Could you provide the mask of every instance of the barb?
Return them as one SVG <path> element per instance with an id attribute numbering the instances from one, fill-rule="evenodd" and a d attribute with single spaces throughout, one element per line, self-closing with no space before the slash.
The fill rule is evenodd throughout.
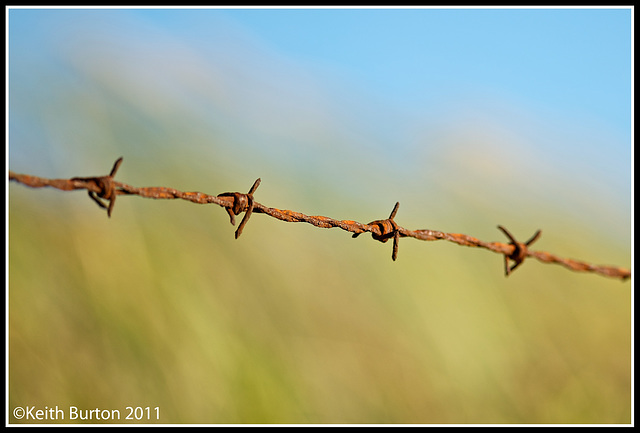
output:
<path id="1" fill-rule="evenodd" d="M 351 220 L 338 220 L 323 216 L 309 216 L 299 212 L 268 207 L 254 200 L 253 195 L 261 183 L 261 179 L 256 180 L 248 193 L 228 192 L 216 195 L 211 195 L 199 192 L 183 192 L 172 188 L 162 187 L 145 187 L 139 188 L 114 180 L 115 175 L 123 160 L 119 158 L 114 164 L 109 175 L 97 177 L 75 177 L 68 179 L 50 179 L 9 171 L 9 179 L 30 187 L 51 187 L 65 191 L 81 189 L 87 190 L 90 198 L 111 216 L 117 195 L 135 195 L 146 198 L 161 199 L 180 199 L 200 204 L 215 204 L 225 208 L 229 215 L 231 224 L 235 226 L 235 217 L 244 212 L 244 216 L 235 233 L 236 239 L 240 236 L 252 213 L 261 213 L 286 222 L 303 222 L 322 228 L 338 228 L 353 233 L 353 239 L 366 232 L 372 233 L 372 238 L 384 243 L 393 237 L 392 260 L 397 260 L 399 239 L 403 236 L 425 241 L 445 240 L 459 245 L 486 249 L 504 256 L 505 275 L 509 276 L 528 257 L 532 257 L 543 263 L 556 263 L 572 271 L 592 273 L 625 280 L 631 277 L 631 271 L 625 268 L 613 266 L 596 265 L 576 260 L 562 258 L 547 252 L 530 250 L 529 246 L 541 237 L 540 229 L 525 243 L 518 242 L 512 234 L 502 226 L 497 226 L 508 238 L 511 243 L 486 242 L 464 234 L 448 233 L 432 230 L 409 230 L 399 226 L 394 220 L 399 208 L 399 202 L 395 204 L 389 218 L 364 224 Z M 101 199 L 108 200 L 107 205 Z M 509 261 L 515 262 L 509 267 Z"/>
<path id="2" fill-rule="evenodd" d="M 395 223 L 394 219 L 399 207 L 399 202 L 397 202 L 394 207 L 388 219 L 384 220 L 377 220 L 373 221 L 368 224 L 370 226 L 376 225 L 378 228 L 379 234 L 371 232 L 374 239 L 384 243 L 392 237 L 394 239 L 392 255 L 392 260 L 395 261 L 397 257 L 400 232 L 397 224 Z M 357 237 L 362 233 L 356 233 L 352 235 L 353 239 Z"/>
<path id="3" fill-rule="evenodd" d="M 507 276 L 521 264 L 522 264 L 527 256 L 529 246 L 539 238 L 541 234 L 541 230 L 539 230 L 525 243 L 517 242 L 510 232 L 502 226 L 497 227 L 510 239 L 510 243 L 513 247 L 513 252 L 509 255 L 505 254 L 504 260 L 505 266 L 505 274 Z M 509 259 L 515 262 L 513 266 L 509 268 Z"/>
<path id="4" fill-rule="evenodd" d="M 226 209 L 230 217 L 230 221 L 232 225 L 235 225 L 235 216 L 245 211 L 245 214 L 240 225 L 235 233 L 236 240 L 241 234 L 243 229 L 251 215 L 254 207 L 254 203 L 253 194 L 260 184 L 261 180 L 259 177 L 254 183 L 250 190 L 247 194 L 243 194 L 236 192 L 230 192 L 219 194 L 218 197 L 233 197 L 233 206 Z"/>

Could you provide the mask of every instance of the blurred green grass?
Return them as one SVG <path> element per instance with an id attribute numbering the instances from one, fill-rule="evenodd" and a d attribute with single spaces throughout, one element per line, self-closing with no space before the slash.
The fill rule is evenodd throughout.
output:
<path id="1" fill-rule="evenodd" d="M 391 246 L 361 235 L 356 241 L 346 232 L 285 223 L 255 213 L 238 241 L 223 209 L 183 202 L 119 196 L 111 219 L 82 193 L 32 188 L 10 183 L 8 201 L 8 408 L 23 406 L 125 410 L 125 406 L 160 407 L 160 423 L 627 423 L 631 422 L 631 284 L 528 260 L 508 279 L 502 275 L 502 256 L 446 243 L 401 239 L 398 261 L 391 262 Z M 457 118 L 441 128 L 439 118 L 415 130 L 397 131 L 398 136 L 416 134 L 398 155 L 391 147 L 397 137 L 379 138 L 370 117 L 362 119 L 342 108 L 367 106 L 352 94 L 328 95 L 311 79 L 241 46 L 215 46 L 213 53 L 141 23 L 50 19 L 35 28 L 43 34 L 26 45 L 12 44 L 9 160 L 12 171 L 56 178 L 107 174 L 117 156 L 125 157 L 116 179 L 137 186 L 164 186 L 212 194 L 247 190 L 258 176 L 263 179 L 255 199 L 268 206 L 364 222 L 386 217 L 397 199 L 402 204 L 396 219 L 401 226 L 465 233 L 486 240 L 504 240 L 495 225 L 505 224 L 520 240 L 543 228 L 535 248 L 596 263 L 630 266 L 629 215 L 580 176 L 564 184 L 548 164 L 527 164 L 533 148 L 516 126 L 488 125 L 490 118 L 465 124 Z"/>
<path id="2" fill-rule="evenodd" d="M 178 202 L 121 197 L 110 220 L 85 195 L 11 185 L 9 202 L 9 406 L 25 405 L 117 409 L 127 406 L 160 406 L 162 423 L 629 423 L 631 414 L 631 320 L 629 284 L 529 261 L 509 279 L 503 278 L 501 256 L 448 244 L 401 240 L 399 260 L 390 261 L 390 245 L 351 237 L 340 230 L 321 230 L 308 225 L 284 223 L 256 214 L 239 240 L 233 240 L 233 230 L 223 209 Z M 601 257 L 624 260 L 624 252 L 604 242 L 590 247 Z M 42 205 L 40 198 L 46 195 L 61 199 Z"/>

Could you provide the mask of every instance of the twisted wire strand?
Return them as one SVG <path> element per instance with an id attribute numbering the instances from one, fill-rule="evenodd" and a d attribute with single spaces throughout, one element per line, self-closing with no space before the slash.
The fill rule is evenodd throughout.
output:
<path id="1" fill-rule="evenodd" d="M 426 241 L 444 240 L 458 245 L 485 249 L 503 255 L 505 264 L 506 277 L 528 257 L 532 257 L 543 263 L 556 263 L 570 270 L 580 272 L 589 272 L 609 277 L 625 280 L 631 277 L 631 270 L 622 267 L 598 265 L 572 259 L 563 258 L 545 251 L 535 251 L 527 248 L 540 237 L 540 230 L 526 243 L 518 242 L 503 226 L 497 226 L 509 239 L 511 243 L 493 242 L 486 242 L 465 234 L 451 233 L 425 229 L 417 230 L 409 230 L 397 225 L 394 220 L 400 203 L 396 204 L 389 218 L 364 224 L 353 220 L 339 220 L 323 216 L 310 216 L 299 212 L 268 207 L 254 200 L 253 196 L 261 180 L 257 180 L 247 194 L 236 192 L 211 195 L 200 192 L 185 192 L 166 187 L 135 187 L 113 179 L 123 159 L 119 158 L 115 163 L 109 175 L 96 177 L 76 177 L 69 179 L 51 179 L 9 171 L 9 179 L 33 188 L 50 187 L 65 191 L 84 189 L 99 206 L 105 208 L 110 216 L 117 196 L 130 195 L 156 199 L 180 199 L 199 204 L 215 204 L 225 208 L 230 215 L 231 223 L 235 225 L 235 216 L 244 213 L 244 217 L 236 232 L 237 239 L 252 213 L 261 213 L 285 222 L 303 222 L 322 228 L 338 228 L 353 233 L 353 238 L 368 231 L 376 241 L 385 242 L 393 238 L 393 261 L 397 256 L 399 239 L 405 237 Z"/>

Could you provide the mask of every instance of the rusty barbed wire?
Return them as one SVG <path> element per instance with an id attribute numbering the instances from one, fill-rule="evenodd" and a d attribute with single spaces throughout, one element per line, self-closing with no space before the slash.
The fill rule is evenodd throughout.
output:
<path id="1" fill-rule="evenodd" d="M 123 160 L 122 156 L 115 162 L 109 175 L 94 177 L 75 177 L 68 179 L 49 179 L 26 174 L 20 174 L 9 171 L 9 179 L 30 187 L 51 187 L 65 191 L 83 189 L 88 191 L 88 196 L 111 216 L 117 195 L 134 195 L 146 198 L 161 199 L 180 199 L 200 204 L 215 204 L 225 208 L 229 215 L 231 224 L 235 226 L 235 217 L 244 212 L 244 216 L 235 233 L 236 239 L 240 236 L 252 213 L 262 213 L 285 222 L 303 222 L 322 228 L 338 228 L 353 233 L 353 239 L 366 232 L 371 233 L 373 238 L 383 243 L 393 238 L 392 260 L 397 260 L 399 239 L 403 236 L 425 241 L 445 240 L 459 245 L 486 249 L 504 256 L 505 276 L 509 276 L 528 257 L 532 257 L 543 263 L 555 263 L 576 272 L 589 272 L 601 275 L 625 280 L 631 277 L 631 271 L 623 267 L 596 265 L 576 260 L 563 258 L 547 252 L 530 250 L 529 246 L 541 237 L 540 229 L 527 242 L 518 242 L 508 230 L 499 224 L 498 228 L 509 239 L 509 243 L 495 242 L 486 242 L 464 234 L 443 232 L 425 229 L 419 230 L 409 230 L 399 226 L 394 220 L 399 208 L 399 202 L 396 203 L 389 217 L 383 220 L 375 220 L 365 224 L 350 220 L 339 220 L 323 216 L 311 216 L 298 212 L 268 207 L 254 200 L 254 194 L 262 180 L 258 178 L 247 193 L 227 192 L 215 196 L 199 192 L 183 192 L 169 187 L 136 187 L 114 180 L 115 175 Z"/>

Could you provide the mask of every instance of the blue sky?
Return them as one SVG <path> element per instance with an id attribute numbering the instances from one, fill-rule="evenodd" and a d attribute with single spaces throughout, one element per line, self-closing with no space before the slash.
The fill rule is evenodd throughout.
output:
<path id="1" fill-rule="evenodd" d="M 11 159 L 30 150 L 28 136 L 40 128 L 62 135 L 48 138 L 51 148 L 71 141 L 59 126 L 45 126 L 42 115 L 25 110 L 50 104 L 61 77 L 52 72 L 64 67 L 70 72 L 64 80 L 72 86 L 85 86 L 78 93 L 95 100 L 93 80 L 146 109 L 152 116 L 179 103 L 198 113 L 205 125 L 229 126 L 245 135 L 246 147 L 239 141 L 227 150 L 237 157 L 251 152 L 250 146 L 266 148 L 255 164 L 270 161 L 288 167 L 314 164 L 320 175 L 329 176 L 353 170 L 349 162 L 363 155 L 385 154 L 384 162 L 358 163 L 370 171 L 364 185 L 376 179 L 382 166 L 395 157 L 403 175 L 414 173 L 403 168 L 415 163 L 415 171 L 436 173 L 446 159 L 457 162 L 461 154 L 468 160 L 450 169 L 461 180 L 468 169 L 495 173 L 495 167 L 522 164 L 519 170 L 537 178 L 563 176 L 567 191 L 592 190 L 594 194 L 616 195 L 629 209 L 632 170 L 631 61 L 632 14 L 630 8 L 548 9 L 305 9 L 97 9 L 9 10 L 10 130 Z M 426 182 L 422 177 L 404 179 L 402 184 Z M 82 119 L 81 129 L 89 128 L 95 119 Z M 69 122 L 80 122 L 76 113 L 68 112 Z M 187 129 L 199 129 L 195 115 Z M 518 174 L 506 171 L 503 183 Z M 85 157 L 93 159 L 94 149 L 87 148 Z M 81 71 L 83 78 L 68 78 Z M 229 112 L 210 108 L 216 104 Z M 26 101 L 43 101 L 32 106 Z"/>
<path id="2" fill-rule="evenodd" d="M 390 102 L 411 110 L 438 94 L 496 91 L 554 110 L 571 111 L 598 118 L 629 137 L 631 122 L 631 9 L 619 9 L 463 9 L 276 9 L 219 9 L 193 10 L 157 9 L 93 10 L 100 14 L 131 14 L 192 39 L 197 44 L 218 43 L 215 24 L 223 21 L 235 23 L 266 46 L 311 67 L 338 70 Z M 24 32 L 40 33 L 39 24 L 49 27 L 46 13 L 35 20 L 10 19 L 10 36 L 17 38 Z M 73 16 L 74 11 L 63 9 L 49 16 L 62 23 L 64 15 Z M 38 14 L 35 9 L 25 13 Z"/>
<path id="3" fill-rule="evenodd" d="M 243 34 L 263 50 L 284 58 L 312 73 L 325 83 L 335 83 L 335 94 L 352 91 L 363 96 L 363 104 L 373 111 L 361 107 L 363 122 L 378 127 L 378 135 L 394 143 L 392 151 L 407 146 L 412 132 L 425 117 L 433 119 L 454 117 L 466 109 L 500 118 L 517 129 L 520 115 L 536 117 L 541 124 L 522 126 L 534 130 L 530 140 L 556 164 L 558 170 L 583 171 L 582 160 L 607 166 L 598 173 L 610 173 L 619 178 L 613 182 L 617 187 L 630 183 L 631 131 L 631 9 L 582 9 L 464 9 L 356 9 L 226 9 L 210 11 L 141 10 L 138 14 L 199 44 L 224 41 L 229 27 Z M 576 158 L 576 167 L 557 161 Z"/>
<path id="4" fill-rule="evenodd" d="M 411 109 L 434 94 L 456 92 L 498 91 L 553 110 L 571 111 L 597 117 L 630 137 L 631 113 L 631 11 L 627 9 L 420 9 L 296 9 L 221 10 L 216 12 L 234 21 L 266 44 L 286 55 L 312 66 L 338 69 L 390 101 Z M 172 10 L 138 12 L 166 26 L 184 32 L 193 27 L 195 21 L 208 19 L 207 15 L 189 11 L 179 14 Z"/>

